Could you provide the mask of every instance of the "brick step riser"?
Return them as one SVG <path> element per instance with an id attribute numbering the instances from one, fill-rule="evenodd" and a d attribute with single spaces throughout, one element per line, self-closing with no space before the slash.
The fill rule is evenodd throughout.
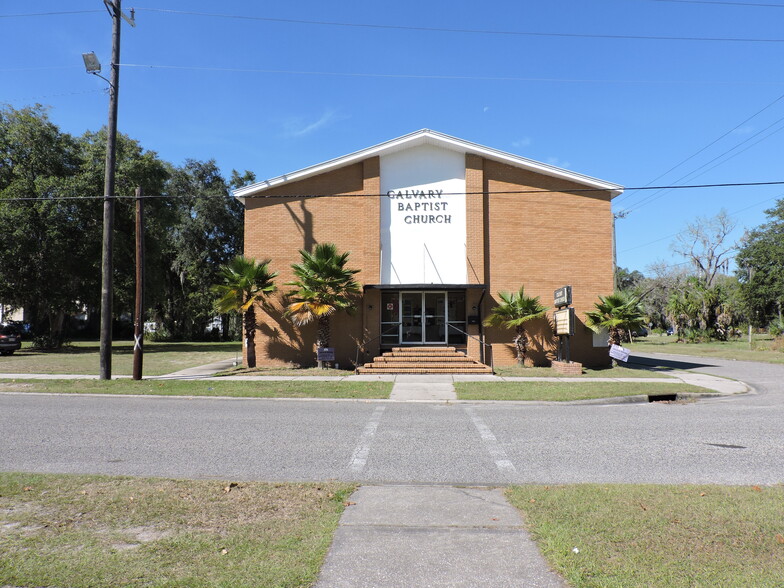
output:
<path id="1" fill-rule="evenodd" d="M 460 354 L 430 354 L 422 355 L 424 354 L 401 353 L 391 353 L 389 354 L 385 354 L 377 357 L 389 358 L 393 358 L 397 357 L 402 358 L 421 358 L 425 359 L 437 357 L 452 358 L 462 359 L 465 360 L 468 356 Z"/>
<path id="2" fill-rule="evenodd" d="M 391 351 L 430 351 L 434 349 L 439 349 L 449 351 L 453 351 L 458 348 L 450 345 L 445 346 L 443 345 L 436 345 L 425 347 L 421 347 L 417 345 L 413 345 L 410 347 L 393 347 Z"/>
<path id="3" fill-rule="evenodd" d="M 473 371 L 461 370 L 450 370 L 444 369 L 422 370 L 411 369 L 403 370 L 393 370 L 371 369 L 360 368 L 357 374 L 364 375 L 371 375 L 382 374 L 386 375 L 405 374 L 431 374 L 464 375 L 492 375 L 492 370 L 477 370 Z"/>
<path id="4" fill-rule="evenodd" d="M 410 363 L 390 364 L 365 364 L 362 368 L 369 369 L 486 369 L 487 366 L 472 363 L 468 364 L 462 364 L 458 365 L 446 363 L 441 363 L 425 364 L 409 362 Z"/>
<path id="5" fill-rule="evenodd" d="M 415 356 L 396 356 L 392 357 L 376 357 L 372 360 L 375 362 L 384 363 L 382 362 L 391 363 L 404 361 L 418 361 L 429 362 L 433 361 L 446 362 L 462 362 L 473 363 L 472 360 L 464 356 L 460 357 L 442 356 L 427 357 Z"/>
<path id="6" fill-rule="evenodd" d="M 465 355 L 462 351 L 458 351 L 455 349 L 394 349 L 391 351 L 385 351 L 383 355 L 399 355 L 402 353 L 406 353 L 416 355 L 430 355 L 435 354 L 454 355 L 459 352 L 461 355 Z"/>

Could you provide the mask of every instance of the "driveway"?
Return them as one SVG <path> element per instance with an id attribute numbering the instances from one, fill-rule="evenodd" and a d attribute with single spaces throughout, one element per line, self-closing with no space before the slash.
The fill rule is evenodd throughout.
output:
<path id="1" fill-rule="evenodd" d="M 743 381 L 753 387 L 755 394 L 746 395 L 723 399 L 717 399 L 712 402 L 729 402 L 741 405 L 762 407 L 767 406 L 777 406 L 784 403 L 784 364 L 773 364 L 669 354 L 634 353 L 630 361 L 645 366 L 661 366 L 709 374 Z"/>

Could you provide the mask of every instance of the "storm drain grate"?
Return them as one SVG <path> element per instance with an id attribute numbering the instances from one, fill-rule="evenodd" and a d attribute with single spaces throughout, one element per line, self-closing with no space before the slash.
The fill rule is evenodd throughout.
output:
<path id="1" fill-rule="evenodd" d="M 677 394 L 673 393 L 671 394 L 662 394 L 648 395 L 648 399 L 649 403 L 658 402 L 673 402 L 677 400 Z"/>

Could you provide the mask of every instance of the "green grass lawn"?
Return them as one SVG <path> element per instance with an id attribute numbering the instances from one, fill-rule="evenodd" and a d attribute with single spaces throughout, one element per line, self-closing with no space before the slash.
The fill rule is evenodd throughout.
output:
<path id="1" fill-rule="evenodd" d="M 95 380 L 0 380 L 0 392 L 94 394 L 113 394 L 263 398 L 326 398 L 349 399 L 388 399 L 394 383 L 343 380 L 339 381 L 304 381 L 300 380 L 268 381 L 196 380 L 147 380 L 135 381 L 126 378 L 107 381 Z M 680 383 L 608 382 L 583 381 L 578 383 L 533 381 L 529 382 L 458 382 L 454 384 L 459 400 L 567 401 L 630 396 L 706 392 L 706 389 Z"/>
<path id="2" fill-rule="evenodd" d="M 534 381 L 532 382 L 458 382 L 454 384 L 459 400 L 543 401 L 571 401 L 643 395 L 653 395 L 687 393 L 704 393 L 710 391 L 704 388 L 680 383 L 614 382 L 585 382 L 575 383 Z"/>
<path id="3" fill-rule="evenodd" d="M 238 366 L 216 374 L 216 376 L 293 376 L 344 377 L 349 376 L 354 374 L 353 369 L 343 369 L 310 367 L 278 366 L 259 366 L 255 368 L 249 368 L 242 366 Z"/>
<path id="4" fill-rule="evenodd" d="M 90 380 L 0 380 L 0 392 L 23 392 L 83 394 L 87 393 L 108 394 L 244 397 L 265 398 L 347 398 L 380 399 L 389 398 L 393 383 L 387 382 L 317 381 L 227 381 L 183 380 L 147 380 L 115 379 L 110 381 Z"/>
<path id="5" fill-rule="evenodd" d="M 355 487 L 339 483 L 301 484 L 133 478 L 0 473 L 0 585 L 17 586 L 109 587 L 122 586 L 261 586 L 294 587 L 309 586 L 315 581 L 347 499 Z"/>
<path id="6" fill-rule="evenodd" d="M 784 486 L 752 487 L 590 484 L 586 485 L 510 487 L 506 492 L 510 502 L 523 512 L 526 524 L 549 563 L 574 587 L 689 587 L 756 588 L 784 586 Z"/>
<path id="7" fill-rule="evenodd" d="M 665 353 L 703 357 L 764 362 L 769 363 L 784 364 L 784 355 L 780 343 L 768 335 L 754 335 L 750 349 L 747 337 L 726 342 L 716 341 L 701 343 L 677 343 L 674 336 L 664 336 L 652 335 L 645 338 L 641 338 L 631 344 L 625 342 L 623 346 L 635 351 L 657 353 Z"/>
<path id="8" fill-rule="evenodd" d="M 100 370 L 99 365 L 99 341 L 75 342 L 59 351 L 39 351 L 30 349 L 27 345 L 12 355 L 0 357 L 0 373 L 63 374 L 98 374 Z M 240 342 L 187 342 L 167 343 L 144 342 L 144 352 L 143 371 L 145 375 L 162 375 L 188 368 L 236 357 L 242 362 L 242 349 Z M 133 341 L 114 341 L 112 348 L 112 375 L 131 375 L 133 368 Z"/>
<path id="9" fill-rule="evenodd" d="M 661 374 L 659 368 L 648 369 L 620 366 L 594 369 L 592 368 L 583 368 L 583 373 L 580 375 L 573 375 L 561 374 L 548 367 L 522 367 L 518 365 L 509 366 L 495 367 L 495 374 L 502 377 L 540 377 L 587 378 L 636 378 L 667 377 L 667 374 Z"/>
<path id="10" fill-rule="evenodd" d="M 0 473 L 0 585 L 94 587 L 133 585 L 160 586 L 310 586 L 315 580 L 353 485 L 334 483 L 302 484 L 35 474 Z M 508 500 L 523 513 L 525 523 L 550 565 L 574 587 L 781 587 L 784 577 L 784 486 L 759 486 L 579 484 L 511 486 L 506 492 Z"/>
<path id="11" fill-rule="evenodd" d="M 335 381 L 290 381 L 152 380 L 133 381 L 129 379 L 99 380 L 0 380 L 0 392 L 95 394 L 116 394 L 258 398 L 326 398 L 349 399 L 388 399 L 393 386 L 392 382 Z M 706 389 L 680 383 L 606 382 L 586 382 L 576 383 L 554 382 L 459 382 L 454 384 L 459 400 L 567 401 L 630 396 L 706 392 Z"/>

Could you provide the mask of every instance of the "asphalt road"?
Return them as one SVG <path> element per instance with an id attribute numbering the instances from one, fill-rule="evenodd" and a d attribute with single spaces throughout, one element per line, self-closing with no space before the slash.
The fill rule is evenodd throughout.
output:
<path id="1" fill-rule="evenodd" d="M 757 389 L 755 394 L 683 404 L 560 405 L 497 403 L 448 404 L 353 401 L 230 399 L 0 394 L 0 471 L 70 472 L 242 480 L 309 481 L 332 479 L 382 483 L 503 484 L 513 482 L 555 483 L 596 482 L 768 484 L 784 482 L 784 366 L 677 357 L 672 362 L 693 362 L 695 370 L 742 379 Z"/>

